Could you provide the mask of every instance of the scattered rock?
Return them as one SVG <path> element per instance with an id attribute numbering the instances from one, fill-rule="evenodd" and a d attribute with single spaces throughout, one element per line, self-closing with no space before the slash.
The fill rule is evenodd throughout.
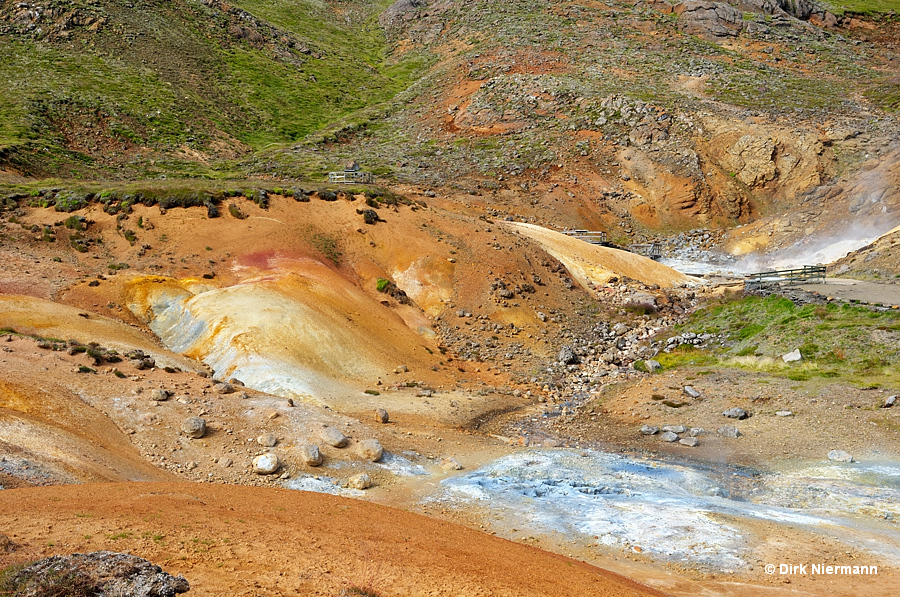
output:
<path id="1" fill-rule="evenodd" d="M 695 399 L 701 396 L 700 392 L 691 386 L 684 386 L 683 391 L 688 397 Z"/>
<path id="2" fill-rule="evenodd" d="M 245 384 L 240 380 L 236 378 L 230 378 L 227 382 L 233 386 L 245 387 Z"/>
<path id="3" fill-rule="evenodd" d="M 776 416 L 783 417 L 790 417 L 794 415 L 793 411 L 789 410 L 780 410 L 775 412 Z"/>
<path id="4" fill-rule="evenodd" d="M 359 490 L 364 490 L 372 487 L 372 481 L 366 473 L 362 473 L 353 476 L 349 478 L 348 483 L 348 487 Z"/>
<path id="5" fill-rule="evenodd" d="M 543 440 L 542 445 L 546 448 L 554 448 L 559 446 L 559 441 L 555 439 L 551 438 L 546 438 L 548 439 Z"/>
<path id="6" fill-rule="evenodd" d="M 214 385 L 213 388 L 214 391 L 219 394 L 229 394 L 235 392 L 234 387 L 229 383 L 225 382 L 221 382 Z"/>
<path id="7" fill-rule="evenodd" d="M 169 392 L 163 389 L 152 389 L 149 394 L 149 399 L 158 402 L 166 401 L 170 396 Z"/>
<path id="8" fill-rule="evenodd" d="M 323 457 L 317 445 L 315 444 L 305 444 L 300 449 L 300 456 L 302 461 L 308 466 L 315 467 L 320 466 L 323 462 Z"/>
<path id="9" fill-rule="evenodd" d="M 692 437 L 696 437 L 705 433 L 705 430 L 702 428 L 690 428 L 688 432 L 688 434 Z"/>
<path id="10" fill-rule="evenodd" d="M 732 426 L 723 426 L 717 429 L 717 433 L 723 437 L 735 439 L 741 436 L 740 431 L 736 428 Z"/>
<path id="11" fill-rule="evenodd" d="M 737 407 L 732 408 L 728 409 L 721 414 L 728 418 L 731 418 L 741 420 L 747 419 L 750 415 L 750 413 L 744 409 Z"/>
<path id="12" fill-rule="evenodd" d="M 802 360 L 802 356 L 799 349 L 795 349 L 795 350 L 782 356 L 782 360 L 786 363 L 797 362 Z"/>
<path id="13" fill-rule="evenodd" d="M 690 447 L 694 447 L 698 445 L 699 441 L 696 437 L 691 437 L 687 438 L 679 439 L 679 444 L 684 445 Z"/>
<path id="14" fill-rule="evenodd" d="M 365 439 L 357 443 L 357 452 L 361 458 L 374 462 L 378 462 L 382 457 L 383 453 L 383 449 L 379 441 L 375 439 Z"/>
<path id="15" fill-rule="evenodd" d="M 255 457 L 252 462 L 252 468 L 254 473 L 261 475 L 266 475 L 275 473 L 281 466 L 280 458 L 275 453 L 267 453 Z"/>
<path id="16" fill-rule="evenodd" d="M 828 460 L 838 462 L 848 462 L 846 463 L 854 462 L 854 457 L 847 452 L 842 450 L 832 450 L 827 454 Z"/>
<path id="17" fill-rule="evenodd" d="M 571 346 L 564 346 L 560 351 L 558 357 L 558 361 L 562 364 L 567 365 L 571 364 L 575 364 L 578 362 L 578 358 Z"/>
<path id="18" fill-rule="evenodd" d="M 320 436 L 325 443 L 336 448 L 342 448 L 346 446 L 349 440 L 341 431 L 333 427 L 325 427 L 321 432 Z"/>
<path id="19" fill-rule="evenodd" d="M 647 425 L 643 425 L 640 430 L 640 433 L 644 435 L 656 435 L 659 431 L 659 427 Z"/>
<path id="20" fill-rule="evenodd" d="M 205 419 L 196 416 L 192 416 L 185 419 L 181 426 L 181 431 L 190 438 L 198 439 L 203 437 L 206 432 L 207 423 Z"/>
<path id="21" fill-rule="evenodd" d="M 267 447 L 274 447 L 277 443 L 277 439 L 275 435 L 271 433 L 264 433 L 257 438 L 257 443 L 262 446 Z"/>
<path id="22" fill-rule="evenodd" d="M 441 460 L 440 465 L 443 470 L 462 470 L 463 466 L 453 457 L 447 457 Z"/>
<path id="23" fill-rule="evenodd" d="M 397 374 L 401 373 L 405 373 L 409 371 L 408 367 L 405 365 L 401 365 L 396 368 L 395 367 L 394 373 Z"/>
<path id="24" fill-rule="evenodd" d="M 46 590 L 47 583 L 50 579 L 70 576 L 77 580 L 77 585 L 83 588 L 85 594 L 101 596 L 126 595 L 130 597 L 172 597 L 177 594 L 187 593 L 190 587 L 188 581 L 182 576 L 173 577 L 151 562 L 132 555 L 106 551 L 100 551 L 84 554 L 77 553 L 70 556 L 55 556 L 35 562 L 7 577 L 11 586 L 17 587 L 16 595 L 26 596 L 40 594 L 49 594 Z"/>
<path id="25" fill-rule="evenodd" d="M 667 442 L 673 442 L 679 439 L 678 435 L 675 433 L 670 431 L 660 434 L 660 440 Z"/>
<path id="26" fill-rule="evenodd" d="M 374 412 L 375 416 L 375 420 L 383 424 L 387 424 L 389 421 L 389 413 L 385 409 L 381 408 L 377 408 Z"/>
<path id="27" fill-rule="evenodd" d="M 651 359 L 644 362 L 648 372 L 653 373 L 662 369 L 662 365 L 656 360 Z"/>
<path id="28" fill-rule="evenodd" d="M 885 408 L 890 408 L 894 406 L 898 397 L 895 395 L 893 395 L 886 398 L 885 399 L 882 407 Z"/>
<path id="29" fill-rule="evenodd" d="M 664 432 L 670 432 L 678 434 L 685 433 L 687 428 L 683 425 L 667 425 L 660 428 Z"/>

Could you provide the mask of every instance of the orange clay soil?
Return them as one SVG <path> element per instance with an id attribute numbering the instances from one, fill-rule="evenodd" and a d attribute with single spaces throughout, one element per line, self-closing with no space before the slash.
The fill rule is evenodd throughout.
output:
<path id="1" fill-rule="evenodd" d="M 161 565 L 168 573 L 185 575 L 191 585 L 190 595 L 276 596 L 281 595 L 339 595 L 344 588 L 371 580 L 378 595 L 403 596 L 617 596 L 666 595 L 627 579 L 584 563 L 455 525 L 383 506 L 337 497 L 298 491 L 187 483 L 135 483 L 127 484 L 91 484 L 0 491 L 0 529 L 19 547 L 4 559 L 30 559 L 54 554 L 103 550 L 127 551 Z"/>

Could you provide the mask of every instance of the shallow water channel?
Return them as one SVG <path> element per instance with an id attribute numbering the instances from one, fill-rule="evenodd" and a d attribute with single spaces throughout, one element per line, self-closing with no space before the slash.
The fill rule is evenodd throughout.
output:
<path id="1" fill-rule="evenodd" d="M 508 455 L 473 471 L 443 481 L 441 491 L 430 500 L 460 504 L 468 502 L 503 516 L 493 517 L 496 530 L 516 528 L 519 534 L 559 533 L 612 547 L 638 547 L 656 559 L 686 562 L 725 571 L 747 567 L 753 539 L 744 526 L 758 519 L 826 535 L 900 564 L 900 463 L 817 463 L 770 474 L 726 465 L 711 467 L 694 464 L 635 458 L 594 451 L 542 450 Z"/>

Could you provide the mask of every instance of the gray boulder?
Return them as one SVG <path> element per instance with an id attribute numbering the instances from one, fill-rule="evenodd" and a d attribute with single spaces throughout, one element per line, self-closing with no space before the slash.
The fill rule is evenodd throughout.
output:
<path id="1" fill-rule="evenodd" d="M 456 459 L 452 457 L 447 457 L 441 460 L 440 465 L 443 470 L 462 470 L 463 466 Z"/>
<path id="2" fill-rule="evenodd" d="M 331 446 L 338 448 L 342 448 L 346 446 L 349 440 L 341 431 L 333 427 L 325 427 L 320 434 L 322 441 Z"/>
<path id="3" fill-rule="evenodd" d="M 736 428 L 732 426 L 723 426 L 717 429 L 717 433 L 723 437 L 735 439 L 741 436 L 740 431 Z"/>
<path id="4" fill-rule="evenodd" d="M 229 394 L 235 392 L 234 387 L 230 384 L 226 382 L 222 382 L 214 385 L 213 389 L 216 393 L 221 394 Z"/>
<path id="5" fill-rule="evenodd" d="M 854 462 L 854 457 L 847 452 L 842 450 L 832 450 L 827 454 L 828 460 L 838 462 L 848 462 L 846 463 Z"/>
<path id="6" fill-rule="evenodd" d="M 656 435 L 659 431 L 659 427 L 657 426 L 643 425 L 640 430 L 640 433 L 644 435 Z"/>
<path id="7" fill-rule="evenodd" d="M 691 386 L 684 386 L 683 391 L 688 397 L 695 399 L 701 396 L 700 392 Z"/>
<path id="8" fill-rule="evenodd" d="M 106 551 L 101 551 L 84 554 L 78 553 L 67 556 L 58 555 L 35 562 L 13 573 L 7 579 L 16 589 L 15 594 L 24 597 L 32 597 L 36 595 L 47 595 L 46 589 L 48 581 L 70 576 L 75 577 L 85 589 L 85 593 L 100 597 L 110 597 L 124 595 L 131 597 L 170 597 L 188 592 L 190 588 L 188 581 L 182 576 L 174 577 L 148 561 L 132 555 Z"/>
<path id="9" fill-rule="evenodd" d="M 357 452 L 361 458 L 374 462 L 378 462 L 382 457 L 383 453 L 383 449 L 379 441 L 375 439 L 365 439 L 357 443 Z"/>
<path id="10" fill-rule="evenodd" d="M 678 434 L 685 433 L 687 430 L 684 425 L 666 425 L 661 428 L 663 432 L 670 432 Z"/>
<path id="11" fill-rule="evenodd" d="M 266 475 L 275 473 L 281 466 L 280 458 L 275 453 L 267 453 L 255 457 L 252 462 L 252 469 L 254 473 L 261 475 Z"/>
<path id="12" fill-rule="evenodd" d="M 676 442 L 679 438 L 677 434 L 669 431 L 670 432 L 665 432 L 660 435 L 660 439 L 664 442 Z"/>
<path id="13" fill-rule="evenodd" d="M 651 359 L 644 362 L 648 372 L 653 373 L 658 371 L 662 369 L 662 365 L 656 360 Z"/>
<path id="14" fill-rule="evenodd" d="M 562 364 L 566 365 L 571 364 L 575 364 L 578 362 L 578 358 L 571 346 L 564 346 L 560 351 L 558 357 L 558 361 Z"/>
<path id="15" fill-rule="evenodd" d="M 795 350 L 783 355 L 782 358 L 783 362 L 788 363 L 801 361 L 803 357 L 799 349 L 795 349 Z"/>
<path id="16" fill-rule="evenodd" d="M 305 444 L 300 449 L 300 456 L 302 461 L 308 466 L 315 467 L 320 466 L 323 462 L 323 457 L 317 445 L 315 444 Z"/>
<path id="17" fill-rule="evenodd" d="M 377 408 L 374 412 L 375 416 L 375 420 L 383 424 L 389 423 L 389 413 L 385 409 L 381 408 Z"/>
<path id="18" fill-rule="evenodd" d="M 687 438 L 679 439 L 679 444 L 684 445 L 690 447 L 694 447 L 698 445 L 699 441 L 696 437 L 691 437 Z"/>
<path id="19" fill-rule="evenodd" d="M 277 439 L 275 435 L 267 432 L 260 435 L 256 440 L 259 445 L 266 447 L 274 447 L 277 443 Z"/>
<path id="20" fill-rule="evenodd" d="M 895 404 L 897 399 L 897 395 L 893 395 L 886 398 L 885 398 L 884 402 L 882 406 L 884 408 L 892 408 Z"/>
<path id="21" fill-rule="evenodd" d="M 747 419 L 750 415 L 750 413 L 744 409 L 737 407 L 732 408 L 728 409 L 722 413 L 724 417 L 731 418 L 741 420 Z"/>
<path id="22" fill-rule="evenodd" d="M 206 420 L 200 417 L 193 416 L 185 419 L 181 426 L 181 430 L 183 434 L 191 438 L 198 439 L 203 437 L 206 432 Z"/>
<path id="23" fill-rule="evenodd" d="M 158 402 L 164 401 L 168 400 L 169 396 L 169 392 L 163 389 L 152 389 L 149 394 L 150 400 Z"/>
<path id="24" fill-rule="evenodd" d="M 372 482 L 367 473 L 361 473 L 353 476 L 349 478 L 348 483 L 348 487 L 359 490 L 364 490 L 369 488 L 372 486 Z"/>

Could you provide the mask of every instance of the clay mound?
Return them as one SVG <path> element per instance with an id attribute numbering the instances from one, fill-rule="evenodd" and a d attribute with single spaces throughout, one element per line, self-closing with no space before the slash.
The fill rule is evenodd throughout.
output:
<path id="1" fill-rule="evenodd" d="M 252 273 L 238 284 L 221 288 L 204 285 L 193 279 L 179 280 L 157 277 L 136 278 L 128 285 L 128 308 L 148 324 L 172 350 L 203 361 L 212 367 L 219 378 L 238 377 L 251 388 L 282 396 L 305 398 L 320 398 L 338 395 L 387 375 L 401 364 L 412 370 L 429 370 L 436 360 L 425 346 L 429 343 L 409 328 L 400 317 L 326 266 L 312 259 L 282 259 L 276 272 Z"/>
<path id="2" fill-rule="evenodd" d="M 124 352 L 134 349 L 142 350 L 154 358 L 159 366 L 171 366 L 186 370 L 197 370 L 196 363 L 167 351 L 151 341 L 144 332 L 127 324 L 73 307 L 29 296 L 13 295 L 0 295 L 0 329 L 7 328 L 22 334 L 65 340 L 72 339 L 84 344 L 95 341 L 104 347 Z"/>
<path id="3" fill-rule="evenodd" d="M 46 555 L 107 549 L 131 553 L 161 566 L 172 575 L 183 575 L 190 582 L 190 596 L 225 595 L 339 595 L 344 588 L 368 586 L 378 594 L 399 597 L 424 595 L 464 597 L 479 595 L 632 597 L 663 594 L 605 570 L 459 526 L 395 509 L 346 498 L 288 490 L 185 483 L 151 483 L 67 486 L 0 491 L 0 527 L 26 549 L 38 548 Z"/>
<path id="4" fill-rule="evenodd" d="M 37 485 L 61 482 L 171 480 L 173 476 L 146 462 L 113 420 L 84 402 L 74 391 L 47 378 L 37 381 L 30 373 L 7 372 L 7 379 L 0 382 L 0 452 L 4 457 L 0 471 L 0 484 L 8 486 L 17 479 Z"/>
<path id="5" fill-rule="evenodd" d="M 588 282 L 595 284 L 606 284 L 613 278 L 625 276 L 649 285 L 656 284 L 662 287 L 674 287 L 698 281 L 693 278 L 643 256 L 629 252 L 591 244 L 533 224 L 506 222 L 505 225 L 534 240 L 565 266 L 580 285 L 589 290 Z"/>

